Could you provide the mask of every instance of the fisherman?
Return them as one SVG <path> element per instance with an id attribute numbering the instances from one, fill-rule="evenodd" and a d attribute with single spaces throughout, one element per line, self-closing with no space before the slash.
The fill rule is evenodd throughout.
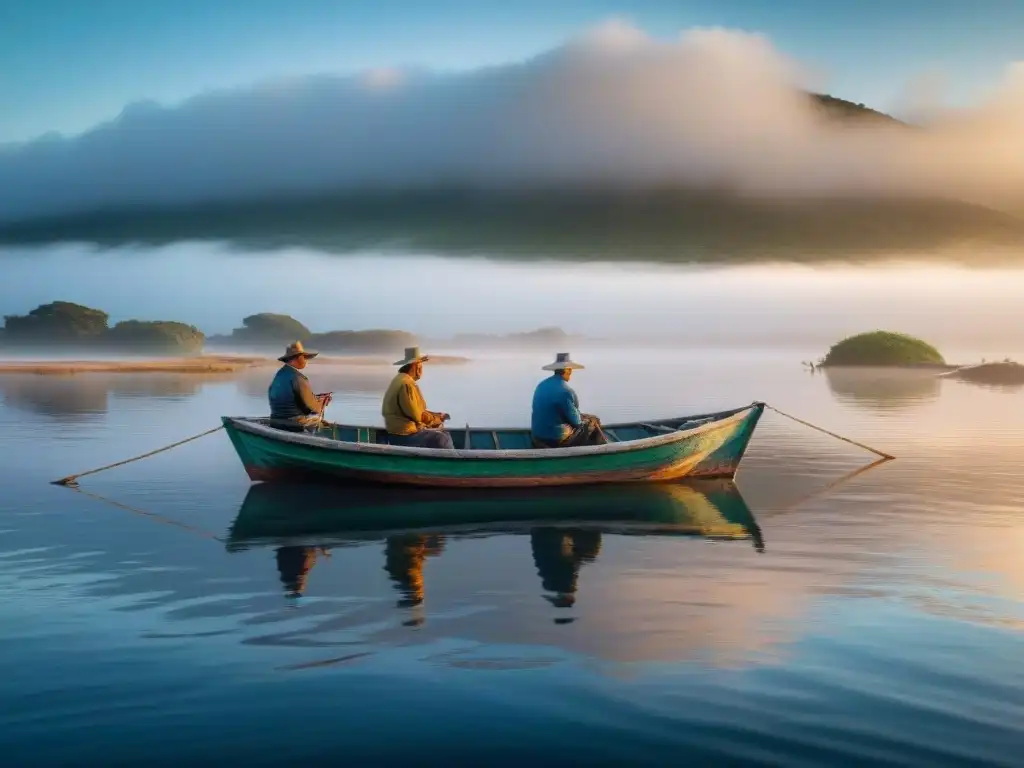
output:
<path id="1" fill-rule="evenodd" d="M 405 349 L 405 357 L 393 364 L 401 367 L 389 386 L 382 400 L 382 412 L 391 445 L 428 448 L 455 449 L 451 436 L 441 428 L 444 422 L 450 419 L 450 414 L 433 412 L 426 409 L 425 402 L 417 382 L 422 376 L 424 363 L 430 358 L 421 354 L 419 346 Z"/>
<path id="2" fill-rule="evenodd" d="M 331 394 L 314 394 L 307 378 L 301 371 L 307 366 L 307 361 L 317 356 L 318 352 L 305 350 L 301 342 L 297 341 L 287 347 L 286 352 L 277 359 L 284 363 L 271 382 L 268 392 L 271 415 L 274 425 L 285 430 L 298 432 L 312 430 L 322 419 L 322 414 L 331 401 Z"/>
<path id="3" fill-rule="evenodd" d="M 569 353 L 558 353 L 554 363 L 544 366 L 543 370 L 553 371 L 553 375 L 539 382 L 534 394 L 532 406 L 532 436 L 535 447 L 542 448 L 571 447 L 606 444 L 608 441 L 601 428 L 600 421 L 596 416 L 580 413 L 578 396 L 568 383 L 574 369 L 583 369 L 584 365 L 571 361 Z"/>

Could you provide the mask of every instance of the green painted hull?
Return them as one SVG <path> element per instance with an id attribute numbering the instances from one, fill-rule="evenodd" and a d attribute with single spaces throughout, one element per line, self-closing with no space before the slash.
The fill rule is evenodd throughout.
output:
<path id="1" fill-rule="evenodd" d="M 236 550 L 259 546 L 330 546 L 409 533 L 457 535 L 481 535 L 503 533 L 527 533 L 538 527 L 594 529 L 608 533 L 643 535 L 700 535 L 714 538 L 751 539 L 759 549 L 763 547 L 760 530 L 739 489 L 728 480 L 704 480 L 679 483 L 612 485 L 581 488 L 545 488 L 480 491 L 432 489 L 335 488 L 325 485 L 258 484 L 251 487 L 227 537 L 227 549 Z"/>
<path id="2" fill-rule="evenodd" d="M 498 487 L 525 487 L 634 482 L 657 482 L 699 477 L 733 478 L 765 406 L 756 404 L 720 413 L 641 425 L 609 425 L 608 430 L 634 435 L 641 429 L 652 436 L 589 447 L 557 449 L 477 449 L 443 450 L 400 447 L 366 441 L 335 439 L 328 433 L 298 434 L 269 427 L 262 419 L 222 418 L 226 431 L 252 481 L 282 481 L 329 479 L 346 483 L 367 483 L 410 486 L 475 488 Z M 466 435 L 467 444 L 480 434 L 497 435 L 491 430 L 478 430 Z M 368 428 L 344 428 L 358 435 L 373 431 Z"/>

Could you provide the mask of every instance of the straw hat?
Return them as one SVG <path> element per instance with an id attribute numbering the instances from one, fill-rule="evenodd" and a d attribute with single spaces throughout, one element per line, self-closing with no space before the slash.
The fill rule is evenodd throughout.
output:
<path id="1" fill-rule="evenodd" d="M 304 349 L 303 345 L 300 341 L 296 341 L 287 347 L 284 354 L 277 359 L 282 362 L 286 362 L 297 357 L 302 356 L 308 359 L 316 357 L 319 353 L 316 351 L 308 351 Z"/>
<path id="2" fill-rule="evenodd" d="M 395 362 L 394 365 L 400 367 L 420 362 L 427 362 L 430 358 L 426 355 L 422 355 L 419 346 L 415 346 L 413 347 L 405 348 L 405 355 L 404 359 Z"/>
<path id="3" fill-rule="evenodd" d="M 541 370 L 558 371 L 568 369 L 585 369 L 583 365 L 575 362 L 570 359 L 570 354 L 566 352 L 557 353 L 555 362 L 545 366 Z"/>

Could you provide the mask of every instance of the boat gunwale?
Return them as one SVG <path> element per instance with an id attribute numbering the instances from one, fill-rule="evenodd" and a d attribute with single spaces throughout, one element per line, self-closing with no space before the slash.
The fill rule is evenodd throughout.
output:
<path id="1" fill-rule="evenodd" d="M 469 459 L 514 460 L 553 459 L 635 452 L 674 443 L 735 422 L 740 422 L 748 418 L 752 410 L 765 407 L 763 403 L 756 401 L 747 406 L 708 414 L 700 414 L 680 419 L 684 421 L 710 417 L 714 419 L 686 430 L 677 430 L 661 435 L 597 445 L 560 448 L 500 449 L 443 449 L 345 441 L 309 434 L 287 432 L 258 422 L 266 417 L 222 417 L 222 422 L 237 430 L 275 441 L 344 453 L 357 453 L 401 457 L 405 456 L 454 460 Z M 607 429 L 634 425 L 641 422 L 625 422 L 619 425 L 606 425 Z M 720 414 L 729 414 L 721 418 L 713 418 Z M 646 423 L 676 420 L 666 419 Z M 515 431 L 526 431 L 524 427 Z"/>

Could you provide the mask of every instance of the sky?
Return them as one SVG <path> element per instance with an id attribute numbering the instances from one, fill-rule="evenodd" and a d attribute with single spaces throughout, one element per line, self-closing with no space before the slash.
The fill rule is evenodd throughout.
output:
<path id="1" fill-rule="evenodd" d="M 114 118 L 76 135 L 49 135 L 26 142 L 0 145 L 0 224 L 153 207 L 194 207 L 350 192 L 468 188 L 485 191 L 582 189 L 618 193 L 639 188 L 723 189 L 757 198 L 888 197 L 945 198 L 1020 214 L 1024 201 L 1024 62 L 1005 67 L 980 99 L 969 107 L 942 109 L 921 85 L 913 89 L 921 128 L 891 123 L 826 120 L 804 92 L 821 76 L 770 36 L 729 28 L 686 27 L 661 37 L 624 18 L 610 18 L 577 31 L 524 59 L 438 72 L 413 68 L 380 68 L 352 73 L 297 74 L 199 93 L 174 104 L 133 101 Z"/>
<path id="2" fill-rule="evenodd" d="M 495 3 L 472 0 L 333 0 L 214 2 L 207 0 L 10 0 L 0 5 L 0 142 L 23 142 L 49 132 L 76 134 L 119 114 L 126 104 L 147 99 L 169 106 L 213 89 L 245 87 L 262 80 L 400 66 L 452 72 L 528 59 L 611 17 L 624 18 L 651 36 L 673 36 L 685 28 L 716 26 L 763 33 L 781 50 L 817 72 L 829 93 L 886 110 L 897 106 L 907 83 L 921 77 L 941 77 L 948 97 L 956 103 L 972 102 L 996 83 L 1008 62 L 1024 59 L 1024 4 L 1015 0 L 667 0 L 504 0 Z"/>

